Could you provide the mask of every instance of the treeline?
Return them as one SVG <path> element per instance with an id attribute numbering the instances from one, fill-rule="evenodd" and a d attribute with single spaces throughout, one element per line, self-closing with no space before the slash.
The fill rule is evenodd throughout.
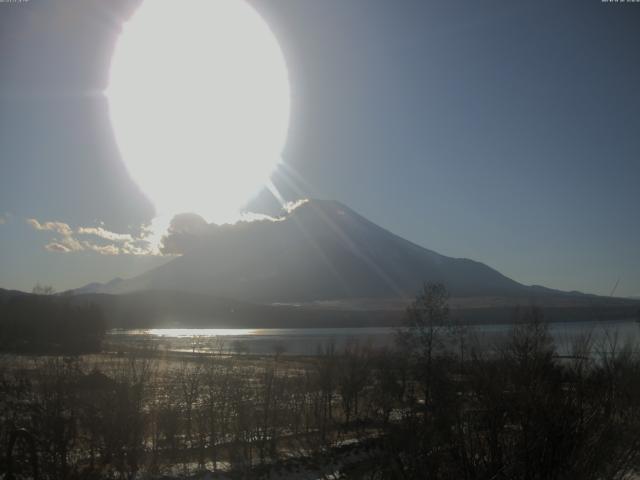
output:
<path id="1" fill-rule="evenodd" d="M 51 295 L 34 295 L 24 294 L 11 297 L 0 303 L 0 351 L 43 353 L 62 353 L 67 354 L 99 351 L 106 329 L 106 325 L 102 309 L 90 302 L 77 303 L 68 297 Z"/>
<path id="2" fill-rule="evenodd" d="M 339 352 L 330 344 L 311 357 L 194 355 L 175 360 L 150 349 L 119 356 L 39 358 L 35 366 L 2 361 L 0 392 L 2 422 L 0 448 L 6 452 L 10 432 L 23 428 L 32 433 L 42 479 L 68 479 L 189 477 L 207 471 L 224 471 L 227 478 L 279 478 L 295 472 L 319 478 L 390 479 L 622 479 L 640 471 L 640 356 L 631 346 L 621 346 L 613 334 L 597 345 L 587 336 L 575 342 L 571 355 L 559 356 L 539 311 L 526 309 L 507 338 L 489 348 L 480 346 L 463 326 L 451 321 L 444 288 L 428 284 L 407 312 L 407 329 L 398 333 L 398 347 L 393 350 L 377 350 L 354 343 Z M 28 442 L 17 442 L 11 457 L 15 469 L 28 476 L 31 471 Z M 0 468 L 8 469 L 7 458 Z"/>
<path id="3" fill-rule="evenodd" d="M 74 295 L 74 302 L 89 302 L 101 306 L 109 327 L 127 329 L 174 327 L 193 328 L 325 328 L 391 326 L 401 326 L 404 319 L 404 311 L 382 305 L 361 305 L 357 309 L 338 303 L 332 308 L 309 304 L 297 306 L 287 305 L 259 305 L 201 294 L 174 291 L 152 290 L 119 295 L 99 294 L 86 294 Z M 581 296 L 569 297 L 560 296 L 538 297 L 537 301 L 544 306 L 544 317 L 551 322 L 627 320 L 639 316 L 640 301 L 615 298 Z M 502 305 L 476 307 L 465 305 L 456 309 L 456 317 L 467 324 L 488 324 L 511 323 L 513 319 L 513 306 L 507 298 L 497 301 L 506 303 Z"/>
<path id="4" fill-rule="evenodd" d="M 375 478 L 491 479 L 626 479 L 640 471 L 640 357 L 636 346 L 621 341 L 614 332 L 609 332 L 596 343 L 588 332 L 574 341 L 569 354 L 559 355 L 540 310 L 533 308 L 519 311 L 517 324 L 506 338 L 489 348 L 480 349 L 467 334 L 464 327 L 450 322 L 446 292 L 441 285 L 427 285 L 408 312 L 409 331 L 400 338 L 410 359 L 408 367 L 412 381 L 409 391 L 403 392 L 404 403 L 402 419 L 389 425 L 372 465 L 367 465 L 362 472 L 376 472 Z"/>

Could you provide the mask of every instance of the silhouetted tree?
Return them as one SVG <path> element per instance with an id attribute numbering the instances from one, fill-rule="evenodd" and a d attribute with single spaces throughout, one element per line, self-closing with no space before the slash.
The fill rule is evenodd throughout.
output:
<path id="1" fill-rule="evenodd" d="M 55 293 L 55 289 L 50 285 L 43 285 L 39 283 L 37 283 L 32 289 L 32 293 L 38 295 L 52 295 Z"/>

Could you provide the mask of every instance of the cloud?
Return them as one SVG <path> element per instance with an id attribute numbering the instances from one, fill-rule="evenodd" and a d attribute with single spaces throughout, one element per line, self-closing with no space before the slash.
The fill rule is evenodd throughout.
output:
<path id="1" fill-rule="evenodd" d="M 54 243 L 58 243 L 68 249 L 68 251 L 82 251 L 84 248 L 83 243 L 74 237 L 70 234 L 61 234 L 60 238 L 54 241 Z"/>
<path id="2" fill-rule="evenodd" d="M 255 226 L 261 224 L 280 222 L 286 219 L 286 215 L 279 217 L 275 217 L 263 214 L 251 212 L 243 212 L 235 223 L 228 223 L 220 225 L 213 223 L 208 223 L 199 215 L 192 213 L 185 213 L 174 216 L 166 233 L 161 239 L 159 248 L 161 253 L 165 255 L 181 255 L 195 248 L 215 241 L 216 235 L 249 226 Z"/>
<path id="3" fill-rule="evenodd" d="M 303 198 L 295 201 L 288 202 L 283 205 L 283 210 L 288 214 L 292 213 L 295 210 L 301 206 L 311 201 L 307 198 Z"/>
<path id="4" fill-rule="evenodd" d="M 174 216 L 165 234 L 161 238 L 158 245 L 151 243 L 155 232 L 147 225 L 143 225 L 136 229 L 136 233 L 121 233 L 109 231 L 103 225 L 72 227 L 67 223 L 59 221 L 40 221 L 34 218 L 26 219 L 26 223 L 35 230 L 54 234 L 45 246 L 45 250 L 58 253 L 91 252 L 101 255 L 180 255 L 199 246 L 212 241 L 222 232 L 234 231 L 243 228 L 250 228 L 286 220 L 293 211 L 309 200 L 305 199 L 283 205 L 283 215 L 277 217 L 251 212 L 244 212 L 236 223 L 219 225 L 205 222 L 204 218 L 194 213 L 183 213 Z"/>
<path id="5" fill-rule="evenodd" d="M 65 246 L 60 243 L 55 242 L 51 242 L 45 246 L 46 251 L 55 252 L 67 253 L 71 251 L 68 247 Z"/>
<path id="6" fill-rule="evenodd" d="M 251 212 L 243 212 L 236 223 L 219 225 L 213 223 L 209 224 L 199 215 L 192 213 L 185 213 L 174 216 L 166 233 L 161 239 L 159 249 L 163 255 L 181 255 L 189 251 L 215 242 L 217 236 L 244 228 L 253 228 L 286 220 L 292 212 L 309 201 L 308 198 L 285 204 L 282 210 L 283 214 L 277 217 Z"/>
<path id="7" fill-rule="evenodd" d="M 170 255 L 178 255 L 197 246 L 201 239 L 218 226 L 214 224 L 208 224 L 203 217 L 193 213 L 183 213 L 174 216 L 170 223 L 167 234 L 162 237 L 160 247 L 161 254 Z"/>
<path id="8" fill-rule="evenodd" d="M 285 217 L 274 217 L 270 215 L 252 212 L 242 212 L 237 222 L 235 223 L 246 223 L 250 222 L 263 221 L 278 222 L 284 220 Z"/>
<path id="9" fill-rule="evenodd" d="M 119 246 L 111 244 L 100 245 L 96 244 L 92 244 L 88 242 L 84 242 L 85 249 L 98 253 L 102 255 L 118 255 L 122 253 L 125 253 Z"/>
<path id="10" fill-rule="evenodd" d="M 49 221 L 42 223 L 35 219 L 31 218 L 26 220 L 27 223 L 37 230 L 44 231 L 53 231 L 61 235 L 67 236 L 72 234 L 72 230 L 68 224 L 61 222 L 53 221 Z"/>
<path id="11" fill-rule="evenodd" d="M 53 232 L 57 235 L 44 247 L 47 251 L 59 253 L 84 252 L 92 252 L 102 255 L 156 255 L 160 253 L 147 238 L 152 233 L 142 226 L 137 236 L 127 233 L 118 233 L 110 231 L 101 226 L 97 227 L 79 227 L 75 230 L 66 223 L 57 221 L 51 221 L 41 222 L 34 218 L 26 219 L 26 223 L 36 230 Z"/>
<path id="12" fill-rule="evenodd" d="M 131 234 L 122 234 L 109 231 L 101 227 L 79 227 L 76 232 L 81 235 L 92 235 L 103 239 L 108 240 L 115 242 L 130 242 L 135 241 Z"/>
<path id="13" fill-rule="evenodd" d="M 183 213 L 181 214 L 175 215 L 171 221 L 168 231 L 169 234 L 195 234 L 204 232 L 210 225 L 201 216 L 194 213 Z"/>

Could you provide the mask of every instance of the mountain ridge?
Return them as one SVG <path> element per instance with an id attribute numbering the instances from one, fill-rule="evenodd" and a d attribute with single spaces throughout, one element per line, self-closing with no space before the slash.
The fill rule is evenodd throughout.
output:
<path id="1" fill-rule="evenodd" d="M 521 297 L 571 294 L 538 286 L 525 286 L 483 263 L 470 259 L 445 256 L 397 235 L 367 219 L 342 203 L 332 200 L 311 199 L 302 202 L 281 217 L 227 225 L 206 224 L 202 219 L 191 228 L 183 225 L 165 237 L 165 244 L 184 249 L 182 255 L 156 268 L 130 279 L 83 287 L 78 293 L 96 292 L 118 294 L 149 290 L 173 290 L 213 295 L 258 303 L 304 302 L 363 298 L 412 298 L 424 282 L 442 282 L 454 297 L 492 296 Z"/>

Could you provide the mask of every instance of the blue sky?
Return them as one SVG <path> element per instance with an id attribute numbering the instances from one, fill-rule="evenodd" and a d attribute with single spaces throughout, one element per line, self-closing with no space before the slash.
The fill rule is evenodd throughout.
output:
<path id="1" fill-rule="evenodd" d="M 291 124 L 283 162 L 296 173 L 302 194 L 339 200 L 385 228 L 439 253 L 483 261 L 519 282 L 607 295 L 620 278 L 617 295 L 640 295 L 640 119 L 640 28 L 640 4 L 611 4 L 598 1 L 475 1 L 257 0 L 252 3 L 272 28 L 285 54 L 292 90 Z M 37 281 L 62 289 L 139 273 L 167 259 L 132 254 L 105 255 L 93 250 L 66 253 L 44 250 L 55 231 L 37 230 L 25 222 L 27 218 L 65 223 L 74 228 L 103 226 L 105 230 L 129 235 L 153 217 L 153 206 L 129 178 L 114 141 L 104 99 L 99 93 L 106 85 L 111 51 L 121 23 L 138 2 L 64 1 L 0 4 L 0 288 L 30 289 Z M 297 195 L 286 190 L 278 173 L 273 179 L 291 200 Z M 265 194 L 252 204 L 257 210 L 266 206 Z"/>

